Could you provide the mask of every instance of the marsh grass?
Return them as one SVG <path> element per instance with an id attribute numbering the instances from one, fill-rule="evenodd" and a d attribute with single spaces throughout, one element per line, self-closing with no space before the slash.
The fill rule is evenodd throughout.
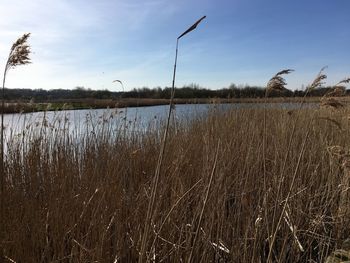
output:
<path id="1" fill-rule="evenodd" d="M 11 47 L 5 66 L 3 73 L 2 85 L 1 100 L 1 124 L 0 147 L 0 239 L 3 240 L 5 230 L 2 223 L 4 218 L 5 200 L 4 192 L 5 186 L 5 175 L 4 148 L 4 122 L 5 104 L 4 91 L 5 89 L 6 77 L 9 70 L 18 66 L 28 64 L 30 63 L 29 53 L 30 55 L 30 47 L 27 42 L 27 41 L 31 33 L 28 33 L 19 38 L 15 41 Z M 3 252 L 1 249 L 0 254 L 0 259 L 4 259 Z"/>
<path id="2" fill-rule="evenodd" d="M 271 248 L 271 262 L 322 262 L 337 244 L 349 234 L 349 219 L 344 218 L 339 225 L 339 205 L 342 189 L 339 185 L 344 171 L 337 156 L 329 152 L 331 146 L 349 147 L 349 112 L 347 107 L 333 111 L 326 109 L 299 109 L 288 115 L 288 110 L 268 107 L 266 122 L 266 146 L 263 150 L 264 112 L 260 109 L 240 109 L 222 112 L 214 109 L 207 117 L 199 117 L 187 123 L 177 123 L 177 130 L 170 126 L 157 195 L 153 207 L 152 223 L 146 244 L 146 255 L 149 261 L 162 262 L 200 261 L 207 262 L 265 262 Z M 150 129 L 141 133 L 128 132 L 128 138 L 124 138 L 122 128 L 114 130 L 112 123 L 116 120 L 105 115 L 99 124 L 89 119 L 85 122 L 91 127 L 84 133 L 67 133 L 68 124 L 65 120 L 55 122 L 55 128 L 45 121 L 41 122 L 42 128 L 39 133 L 28 122 L 26 135 L 7 137 L 8 152 L 5 159 L 4 216 L 3 225 L 6 231 L 1 243 L 4 256 L 17 262 L 136 262 L 139 256 L 146 212 L 151 196 L 151 185 L 161 145 L 162 131 Z M 272 214 L 283 216 L 275 235 L 274 246 L 270 244 L 275 225 Z M 336 119 L 345 130 L 340 130 L 337 126 L 321 118 Z M 290 130 L 290 124 L 295 122 L 295 131 Z M 288 161 L 283 162 L 288 150 Z M 284 207 L 287 195 L 289 204 Z M 289 143 L 293 131 L 293 141 Z M 266 176 L 264 180 L 264 165 Z"/>

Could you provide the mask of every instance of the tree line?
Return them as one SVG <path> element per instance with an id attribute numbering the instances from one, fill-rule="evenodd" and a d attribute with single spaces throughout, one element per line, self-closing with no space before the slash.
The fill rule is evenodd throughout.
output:
<path id="1" fill-rule="evenodd" d="M 83 87 L 77 87 L 71 90 L 67 89 L 55 89 L 51 90 L 37 89 L 5 89 L 4 98 L 8 101 L 24 101 L 43 102 L 59 100 L 93 99 L 109 99 L 132 98 L 142 98 L 165 99 L 170 98 L 171 92 L 171 87 L 159 88 L 149 88 L 145 87 L 141 88 L 137 88 L 124 92 L 117 92 L 106 90 L 97 90 L 87 89 Z M 256 86 L 236 86 L 235 84 L 231 84 L 228 88 L 213 90 L 201 87 L 197 85 L 191 85 L 177 88 L 175 94 L 175 98 L 184 99 L 189 98 L 265 98 L 265 88 Z M 305 90 L 290 90 L 286 89 L 282 91 L 275 91 L 267 95 L 270 97 L 301 97 L 305 96 Z M 310 91 L 307 96 L 313 96 L 317 97 L 325 95 L 333 87 L 323 87 Z M 350 95 L 350 90 L 346 90 L 346 95 Z"/>

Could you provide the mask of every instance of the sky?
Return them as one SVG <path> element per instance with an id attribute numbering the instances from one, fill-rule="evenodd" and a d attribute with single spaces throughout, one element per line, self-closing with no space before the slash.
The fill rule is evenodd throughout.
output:
<path id="1" fill-rule="evenodd" d="M 31 33 L 29 40 L 32 52 L 31 56 L 32 64 L 10 69 L 6 81 L 7 88 L 55 89 L 72 89 L 78 86 L 95 89 L 121 90 L 120 84 L 111 82 L 117 78 L 124 83 L 125 90 L 144 87 L 160 87 L 171 86 L 177 37 L 202 16 L 207 16 L 196 29 L 180 39 L 177 70 L 176 86 L 180 87 L 194 83 L 206 88 L 217 89 L 227 87 L 231 84 L 264 86 L 273 75 L 283 69 L 290 68 L 296 71 L 286 77 L 289 89 L 299 89 L 311 83 L 321 68 L 326 66 L 327 84 L 332 85 L 350 75 L 350 0 L 181 0 L 0 0 L 0 68 L 5 66 L 9 50 L 13 42 L 24 33 Z"/>

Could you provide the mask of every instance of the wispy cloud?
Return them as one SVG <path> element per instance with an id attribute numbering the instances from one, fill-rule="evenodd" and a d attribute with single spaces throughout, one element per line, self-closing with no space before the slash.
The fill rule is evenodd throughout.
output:
<path id="1" fill-rule="evenodd" d="M 171 4 L 159 0 L 143 1 L 136 0 L 132 2 L 126 1 L 71 1 L 65 0 L 57 1 L 35 0 L 30 1 L 8 0 L 3 0 L 0 12 L 0 63 L 4 64 L 8 50 L 14 40 L 24 32 L 32 32 L 30 40 L 33 53 L 32 57 L 33 63 L 30 67 L 17 70 L 11 73 L 14 77 L 9 84 L 14 87 L 47 88 L 72 88 L 73 82 L 78 84 L 80 77 L 91 76 L 91 71 L 96 70 L 96 74 L 102 71 L 113 72 L 113 60 L 116 67 L 125 66 L 122 72 L 130 72 L 134 70 L 140 73 L 141 69 L 148 68 L 141 65 L 151 65 L 158 56 L 157 51 L 153 52 L 149 51 L 141 55 L 133 54 L 127 45 L 130 40 L 139 41 L 138 37 L 144 29 L 145 24 L 153 20 L 162 18 L 168 19 L 181 5 Z M 128 65 L 127 60 L 133 60 L 133 56 L 140 56 L 140 62 L 134 61 L 134 65 Z M 98 69 L 96 65 L 105 65 L 110 67 Z M 132 59 L 127 59 L 126 51 Z M 90 81 L 93 85 L 97 85 L 96 81 Z"/>
<path id="2" fill-rule="evenodd" d="M 111 79 L 122 78 L 129 88 L 144 86 L 170 85 L 176 37 L 202 15 L 208 15 L 207 20 L 192 34 L 181 40 L 180 47 L 177 85 L 194 82 L 213 88 L 222 87 L 224 82 L 228 86 L 231 82 L 264 85 L 271 73 L 284 67 L 288 64 L 297 70 L 288 82 L 298 88 L 309 79 L 308 76 L 326 64 L 334 70 L 333 75 L 346 75 L 348 56 L 346 43 L 350 40 L 349 32 L 346 26 L 350 21 L 346 11 L 350 5 L 345 1 L 336 5 L 326 2 L 316 6 L 316 10 L 312 14 L 303 6 L 315 7 L 300 0 L 277 4 L 270 0 L 263 2 L 256 0 L 247 1 L 241 0 L 176 0 L 59 0 L 55 1 L 39 0 L 24 1 L 20 0 L 1 0 L 0 17 L 0 67 L 5 64 L 6 57 L 13 42 L 24 33 L 31 32 L 30 43 L 33 51 L 32 58 L 33 64 L 11 70 L 7 83 L 10 88 L 73 88 L 78 85 L 82 85 L 93 88 L 114 88 L 110 85 Z M 298 18 L 291 12 L 285 14 L 284 9 L 298 11 Z M 312 35 L 316 40 L 310 41 L 310 31 Z M 279 15 L 283 13 L 283 24 Z M 304 21 L 315 21 L 310 24 Z"/>

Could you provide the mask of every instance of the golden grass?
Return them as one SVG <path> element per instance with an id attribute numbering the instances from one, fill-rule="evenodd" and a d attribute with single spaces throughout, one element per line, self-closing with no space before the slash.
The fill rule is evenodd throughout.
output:
<path id="1" fill-rule="evenodd" d="M 199 117 L 188 123 L 177 123 L 176 128 L 170 128 L 158 185 L 157 196 L 153 205 L 153 214 L 150 231 L 146 243 L 146 257 L 157 262 L 177 262 L 190 260 L 208 262 L 265 262 L 271 249 L 271 261 L 282 262 L 322 262 L 335 246 L 348 236 L 350 230 L 349 217 L 339 221 L 339 204 L 343 189 L 339 187 L 344 169 L 338 157 L 330 153 L 330 146 L 349 148 L 349 111 L 346 107 L 335 111 L 320 108 L 294 110 L 292 115 L 282 109 L 266 109 L 266 146 L 263 147 L 264 126 L 262 109 L 241 109 L 224 112 L 213 110 L 208 117 Z M 8 138 L 5 162 L 4 213 L 3 225 L 6 231 L 0 243 L 5 257 L 18 262 L 136 262 L 139 256 L 147 208 L 151 195 L 151 187 L 161 143 L 162 133 L 158 130 L 126 132 L 128 138 L 123 138 L 124 131 L 112 128 L 116 118 L 104 118 L 100 124 L 94 124 L 94 134 L 87 130 L 83 135 L 69 134 L 67 130 L 68 122 L 56 122 L 57 127 L 45 126 L 38 135 L 33 134 L 29 126 L 23 134 Z M 339 128 L 326 118 L 336 121 L 343 129 Z M 276 219 L 283 219 L 276 230 Z M 275 232 L 275 240 L 271 246 L 272 236 Z"/>
<path id="2" fill-rule="evenodd" d="M 5 99 L 5 88 L 6 78 L 7 74 L 10 69 L 20 65 L 25 65 L 30 63 L 30 57 L 29 59 L 30 51 L 30 47 L 27 42 L 30 35 L 30 33 L 25 34 L 14 42 L 10 50 L 5 66 L 3 74 L 1 96 L 1 110 L 0 145 L 0 240 L 4 240 L 5 231 L 2 223 L 4 218 L 4 206 L 5 202 L 4 198 L 5 178 L 4 179 L 5 174 L 4 151 L 4 127 Z M 0 250 L 0 260 L 4 260 L 3 251 L 4 250 Z"/>
<path id="3" fill-rule="evenodd" d="M 139 107 L 163 105 L 169 105 L 169 99 L 145 99 L 123 98 L 119 100 L 105 99 L 95 99 L 61 100 L 39 103 L 15 102 L 9 102 L 5 103 L 4 113 L 27 113 L 41 111 L 45 110 L 50 111 L 77 109 L 101 109 L 114 108 L 135 107 Z M 259 104 L 268 103 L 300 103 L 304 101 L 310 103 L 319 103 L 321 98 L 319 97 L 308 97 L 304 98 L 300 97 L 270 97 L 265 99 L 259 98 L 244 98 L 236 99 L 238 98 L 225 99 L 219 98 L 197 99 L 196 98 L 190 99 L 174 99 L 174 104 L 227 104 L 250 103 L 255 103 Z M 337 98 L 337 100 L 344 104 L 350 102 L 350 97 L 345 97 Z"/>

